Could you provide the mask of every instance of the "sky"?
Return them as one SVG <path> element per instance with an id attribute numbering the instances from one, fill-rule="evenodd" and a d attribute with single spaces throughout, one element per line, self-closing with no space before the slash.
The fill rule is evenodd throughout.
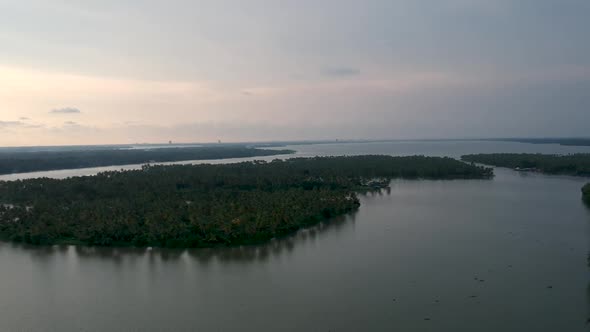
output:
<path id="1" fill-rule="evenodd" d="M 590 0 L 253 0 L 246 1 L 204 0 L 11 0 L 0 0 L 0 146 L 183 142 L 343 139 L 381 139 L 590 136 Z"/>

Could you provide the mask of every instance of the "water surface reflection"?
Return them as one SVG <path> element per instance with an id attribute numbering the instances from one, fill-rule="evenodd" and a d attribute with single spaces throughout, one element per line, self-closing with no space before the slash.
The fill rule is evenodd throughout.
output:
<path id="1" fill-rule="evenodd" d="M 497 169 L 495 179 L 488 181 L 393 181 L 391 191 L 364 195 L 358 213 L 258 246 L 184 250 L 74 247 L 70 246 L 32 247 L 0 242 L 0 331 L 28 330 L 37 331 L 331 331 L 588 331 L 587 319 L 590 312 L 589 270 L 586 261 L 590 248 L 590 209 L 582 204 L 580 189 L 588 179 L 517 173 L 506 169 Z M 422 144 L 400 145 L 387 144 L 334 146 L 317 154 L 397 153 L 422 151 L 454 156 L 463 152 L 502 152 L 504 145 L 466 143 Z M 539 152 L 554 150 L 552 146 L 534 146 Z M 321 146 L 309 146 L 310 153 Z M 525 148 L 519 145 L 508 151 Z M 447 151 L 435 150 L 443 145 Z"/>
<path id="2" fill-rule="evenodd" d="M 296 246 L 305 245 L 311 242 L 319 241 L 328 234 L 335 236 L 349 228 L 354 228 L 356 212 L 345 216 L 337 217 L 309 228 L 301 230 L 291 235 L 274 239 L 265 244 L 228 247 L 178 249 L 158 248 L 80 246 L 61 245 L 47 246 L 37 246 L 19 243 L 0 242 L 0 251 L 2 246 L 9 247 L 13 250 L 22 252 L 28 255 L 34 260 L 41 263 L 48 260 L 53 260 L 57 257 L 67 258 L 73 255 L 77 258 L 87 260 L 96 260 L 108 262 L 118 265 L 125 261 L 134 261 L 147 258 L 149 263 L 166 262 L 173 262 L 188 258 L 201 265 L 205 266 L 215 261 L 221 263 L 238 263 L 248 264 L 252 262 L 265 263 L 269 258 L 289 255 Z M 371 196 L 384 194 L 382 193 L 370 193 Z"/>

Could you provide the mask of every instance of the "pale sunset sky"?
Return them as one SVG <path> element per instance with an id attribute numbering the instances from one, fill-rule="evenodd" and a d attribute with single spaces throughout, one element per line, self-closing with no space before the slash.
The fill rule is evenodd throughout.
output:
<path id="1" fill-rule="evenodd" d="M 147 142 L 187 142 L 319 139 L 428 138 L 590 136 L 590 0 L 314 0 L 185 1 L 65 0 L 0 0 L 0 146 L 101 144 Z"/>

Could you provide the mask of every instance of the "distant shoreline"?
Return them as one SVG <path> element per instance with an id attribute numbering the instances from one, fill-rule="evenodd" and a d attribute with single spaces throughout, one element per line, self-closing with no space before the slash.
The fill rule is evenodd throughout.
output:
<path id="1" fill-rule="evenodd" d="M 565 146 L 590 146 L 590 138 L 496 138 L 492 139 L 480 139 L 486 141 L 493 141 L 514 142 L 536 144 L 557 144 Z"/>
<path id="2" fill-rule="evenodd" d="M 539 173 L 555 175 L 569 175 L 573 176 L 586 177 L 590 176 L 590 154 L 584 153 L 580 153 L 565 155 L 539 154 L 528 153 L 489 153 L 485 154 L 473 154 L 461 156 L 461 160 L 468 162 L 508 168 L 518 171 L 539 172 Z"/>
<path id="3" fill-rule="evenodd" d="M 293 154 L 294 150 L 280 149 L 288 146 L 309 145 L 342 144 L 398 143 L 407 142 L 507 142 L 529 144 L 556 144 L 564 146 L 590 146 L 590 138 L 451 138 L 449 139 L 396 139 L 338 140 L 279 141 L 232 143 L 189 143 L 155 144 L 87 145 L 53 146 L 0 147 L 0 177 L 22 174 L 45 172 L 90 169 L 95 168 L 140 165 L 148 163 L 171 163 L 258 157 Z"/>
<path id="4" fill-rule="evenodd" d="M 395 139 L 389 138 L 361 139 L 335 139 L 313 140 L 299 140 L 251 141 L 218 143 L 208 142 L 161 143 L 107 144 L 72 145 L 4 146 L 0 146 L 0 154 L 11 152 L 31 152 L 54 151 L 77 151 L 100 150 L 122 150 L 145 149 L 174 148 L 203 147 L 231 147 L 242 146 L 254 148 L 275 147 L 281 147 L 291 145 L 342 144 L 392 142 L 434 142 L 439 141 L 443 142 L 456 141 L 485 141 L 508 142 L 515 142 L 535 144 L 557 144 L 567 146 L 590 146 L 590 137 L 489 137 L 485 138 L 479 137 L 473 137 L 471 138 L 399 138 Z"/>
<path id="5" fill-rule="evenodd" d="M 5 175 L 36 172 L 80 169 L 98 167 L 119 166 L 139 164 L 147 164 L 198 160 L 208 160 L 238 158 L 259 157 L 296 153 L 292 150 L 284 150 L 262 149 L 243 146 L 201 146 L 203 147 L 165 148 L 150 149 L 144 150 L 140 149 L 94 150 L 54 151 L 20 152 L 0 152 L 0 175 Z"/>

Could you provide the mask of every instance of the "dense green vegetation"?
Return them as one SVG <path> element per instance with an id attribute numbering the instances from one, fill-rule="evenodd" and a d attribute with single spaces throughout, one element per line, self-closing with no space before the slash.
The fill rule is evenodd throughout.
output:
<path id="1" fill-rule="evenodd" d="M 499 138 L 497 139 L 488 139 L 491 140 L 505 141 L 537 144 L 556 144 L 568 146 L 590 146 L 590 138 Z"/>
<path id="2" fill-rule="evenodd" d="M 74 243 L 97 245 L 121 245 L 183 247 L 200 247 L 261 242 L 355 209 L 360 205 L 355 192 L 379 188 L 390 178 L 468 179 L 492 177 L 492 169 L 470 165 L 450 158 L 426 157 L 357 156 L 353 157 L 332 157 L 298 158 L 268 162 L 260 161 L 218 165 L 194 165 L 144 166 L 141 170 L 106 172 L 90 177 L 77 177 L 60 180 L 47 178 L 0 182 L 0 237 L 35 244 Z"/>
<path id="3" fill-rule="evenodd" d="M 54 151 L 55 150 L 30 152 L 16 151 L 0 152 L 0 174 L 20 173 L 27 172 L 64 169 L 69 169 L 115 165 L 138 164 L 153 162 L 166 162 L 192 160 L 202 160 L 264 156 L 292 153 L 292 150 L 272 150 L 258 149 L 238 145 L 214 146 L 144 149 L 107 149 L 99 150 L 95 149 Z"/>
<path id="4" fill-rule="evenodd" d="M 549 155 L 545 154 L 524 154 L 502 153 L 495 153 L 491 154 L 479 154 L 467 155 L 460 157 L 465 161 L 479 163 L 496 166 L 503 167 L 533 170 L 549 174 L 560 174 L 580 176 L 590 176 L 590 154 Z"/>
<path id="5" fill-rule="evenodd" d="M 587 183 L 582 189 L 582 197 L 585 203 L 589 204 L 590 206 L 590 183 Z"/>

